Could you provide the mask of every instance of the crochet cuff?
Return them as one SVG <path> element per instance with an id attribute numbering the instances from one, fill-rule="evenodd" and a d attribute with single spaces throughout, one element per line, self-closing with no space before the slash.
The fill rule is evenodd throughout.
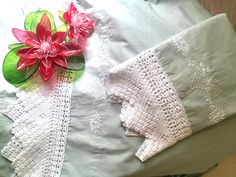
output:
<path id="1" fill-rule="evenodd" d="M 192 134 L 192 131 L 186 114 L 182 104 L 174 87 L 161 64 L 159 63 L 158 52 L 151 48 L 135 57 L 120 65 L 111 71 L 107 81 L 108 94 L 113 97 L 113 98 L 122 102 L 122 109 L 120 117 L 123 124 L 129 132 L 134 132 L 145 137 L 146 139 L 136 154 L 143 162 L 155 154 L 174 144 L 178 141 Z"/>

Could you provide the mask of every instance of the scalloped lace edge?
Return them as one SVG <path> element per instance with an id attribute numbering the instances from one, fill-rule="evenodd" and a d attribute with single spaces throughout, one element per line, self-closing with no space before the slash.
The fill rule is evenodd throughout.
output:
<path id="1" fill-rule="evenodd" d="M 13 123 L 11 131 L 13 136 L 10 142 L 3 148 L 1 152 L 4 157 L 12 161 L 12 166 L 14 169 L 13 177 L 59 177 L 64 159 L 65 149 L 69 123 L 71 98 L 73 81 L 75 75 L 74 71 L 69 71 L 59 70 L 59 72 L 53 76 L 53 81 L 49 83 L 44 83 L 36 76 L 28 81 L 17 94 L 18 99 L 1 112 L 13 120 Z"/>
<path id="2" fill-rule="evenodd" d="M 171 81 L 159 61 L 158 52 L 151 48 L 119 65 L 119 66 L 113 68 L 110 72 L 106 79 L 106 87 L 108 95 L 113 99 L 123 104 L 122 107 L 120 117 L 122 123 L 127 130 L 126 134 L 132 136 L 138 136 L 140 135 L 146 137 L 144 142 L 135 155 L 142 161 L 145 161 L 154 155 L 173 145 L 179 141 L 192 134 L 192 130 L 182 103 Z"/>

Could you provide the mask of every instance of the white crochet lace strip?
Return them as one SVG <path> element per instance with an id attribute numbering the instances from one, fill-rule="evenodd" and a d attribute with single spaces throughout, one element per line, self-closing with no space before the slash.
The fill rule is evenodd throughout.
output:
<path id="1" fill-rule="evenodd" d="M 144 142 L 135 155 L 140 158 L 141 161 L 144 161 L 174 144 L 178 141 L 192 134 L 192 131 L 186 113 L 174 87 L 161 64 L 159 63 L 158 54 L 152 49 L 150 49 L 114 68 L 110 73 L 107 80 L 107 84 L 108 94 L 112 96 L 113 98 L 122 102 L 122 109 L 120 117 L 125 127 L 130 131 L 143 136 L 146 138 Z"/>
<path id="2" fill-rule="evenodd" d="M 59 73 L 54 75 L 52 80 L 47 83 L 43 83 L 38 76 L 34 77 L 23 86 L 24 88 L 17 93 L 18 98 L 16 102 L 8 106 L 6 110 L 2 112 L 13 120 L 12 130 L 13 136 L 10 142 L 5 146 L 1 152 L 3 156 L 12 161 L 12 166 L 14 169 L 14 177 L 59 177 L 61 169 L 63 164 L 65 148 L 69 122 L 70 110 L 70 104 L 72 88 L 72 83 L 74 76 L 74 72 L 72 71 L 59 70 Z"/>

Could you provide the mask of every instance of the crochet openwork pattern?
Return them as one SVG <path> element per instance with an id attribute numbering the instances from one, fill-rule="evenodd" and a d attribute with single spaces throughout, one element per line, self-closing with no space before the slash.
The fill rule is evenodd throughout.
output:
<path id="1" fill-rule="evenodd" d="M 192 131 L 186 113 L 175 89 L 161 64 L 160 63 L 158 57 L 158 52 L 153 49 L 149 49 L 144 52 L 113 69 L 108 76 L 107 83 L 108 94 L 113 98 L 122 102 L 122 109 L 120 117 L 123 124 L 128 130 L 128 132 L 134 132 L 134 134 L 140 134 L 146 138 L 144 142 L 135 155 L 140 158 L 140 160 L 144 161 L 161 151 L 174 144 L 178 141 L 192 134 Z"/>
<path id="2" fill-rule="evenodd" d="M 22 87 L 25 87 L 16 94 L 18 98 L 16 102 L 10 105 L 2 112 L 14 121 L 12 128 L 12 132 L 14 135 L 9 143 L 2 149 L 2 155 L 11 161 L 14 169 L 14 177 L 59 177 L 63 162 L 70 115 L 70 106 L 72 87 L 72 83 L 74 76 L 74 71 L 60 70 L 58 74 L 53 76 L 53 82 L 46 85 L 40 82 L 40 79 L 36 77 L 33 78 Z"/>

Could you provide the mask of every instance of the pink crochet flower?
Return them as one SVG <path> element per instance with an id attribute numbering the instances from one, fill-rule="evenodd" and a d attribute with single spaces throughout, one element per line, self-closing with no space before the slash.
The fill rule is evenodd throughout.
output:
<path id="1" fill-rule="evenodd" d="M 70 45 L 63 43 L 66 36 L 66 32 L 57 32 L 52 34 L 51 24 L 48 15 L 44 14 L 36 28 L 36 33 L 28 31 L 25 31 L 14 28 L 11 30 L 17 39 L 17 40 L 27 46 L 27 48 L 20 49 L 17 54 L 20 58 L 17 64 L 17 69 L 22 70 L 29 66 L 31 66 L 35 64 L 39 64 L 39 72 L 43 80 L 49 80 L 54 72 L 55 65 L 66 68 L 67 66 L 67 57 L 75 55 L 82 51 L 77 47 L 67 47 Z"/>
<path id="2" fill-rule="evenodd" d="M 69 34 L 68 34 L 71 39 L 76 39 L 84 41 L 86 41 L 88 36 L 90 32 L 94 27 L 94 21 L 89 19 L 86 14 L 82 13 L 79 13 L 77 9 L 72 2 L 69 6 L 68 10 L 63 14 L 63 18 L 68 25 L 69 23 L 70 28 L 69 29 Z"/>

